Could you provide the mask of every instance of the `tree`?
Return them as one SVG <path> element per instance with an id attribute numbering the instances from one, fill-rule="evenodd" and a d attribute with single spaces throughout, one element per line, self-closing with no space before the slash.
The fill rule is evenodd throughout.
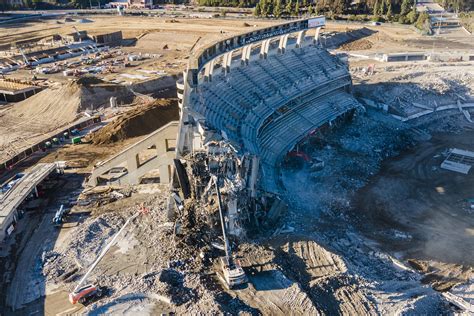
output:
<path id="1" fill-rule="evenodd" d="M 418 19 L 418 15 L 415 10 L 413 10 L 409 12 L 406 16 L 407 19 L 410 24 L 414 24 L 417 20 Z"/>
<path id="2" fill-rule="evenodd" d="M 401 5 L 401 9 L 400 14 L 404 16 L 405 16 L 410 12 L 411 4 L 412 1 L 410 0 L 403 0 L 403 1 Z"/>
<path id="3" fill-rule="evenodd" d="M 425 12 L 424 12 L 419 15 L 415 24 L 416 27 L 421 30 L 429 31 L 429 15 Z"/>
<path id="4" fill-rule="evenodd" d="M 379 10 L 379 2 L 380 1 L 376 0 L 375 1 L 373 9 L 373 15 L 378 16 Z"/>
<path id="5" fill-rule="evenodd" d="M 261 11 L 260 2 L 258 2 L 255 7 L 254 10 L 253 15 L 259 17 L 257 16 L 261 16 Z"/>
<path id="6" fill-rule="evenodd" d="M 392 7 L 391 0 L 387 0 L 387 10 L 386 14 L 388 18 L 391 18 L 393 16 Z"/>
<path id="7" fill-rule="evenodd" d="M 332 11 L 333 11 L 337 14 L 341 14 L 343 13 L 345 8 L 343 0 L 335 0 Z"/>
<path id="8" fill-rule="evenodd" d="M 385 13 L 385 0 L 381 0 L 379 8 L 379 14 L 377 15 L 383 16 Z"/>
<path id="9" fill-rule="evenodd" d="M 281 0 L 276 0 L 276 2 L 273 9 L 273 14 L 276 18 L 280 18 L 282 14 Z"/>
<path id="10" fill-rule="evenodd" d="M 299 0 L 297 0 L 294 10 L 293 15 L 295 16 L 299 16 L 300 9 Z"/>
<path id="11" fill-rule="evenodd" d="M 311 16 L 314 14 L 314 10 L 312 5 L 309 5 L 308 9 L 307 10 L 308 15 Z"/>
<path id="12" fill-rule="evenodd" d="M 260 4 L 261 16 L 267 17 L 271 11 L 268 9 L 270 9 L 268 4 L 266 0 L 260 0 Z"/>
<path id="13" fill-rule="evenodd" d="M 290 0 L 286 3 L 285 10 L 285 11 L 287 15 L 291 15 L 291 14 L 293 10 L 292 0 Z"/>

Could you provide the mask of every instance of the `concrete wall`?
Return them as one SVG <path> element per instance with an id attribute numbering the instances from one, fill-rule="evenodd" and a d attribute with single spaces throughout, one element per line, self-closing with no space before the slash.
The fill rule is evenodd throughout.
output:
<path id="1" fill-rule="evenodd" d="M 152 170 L 159 169 L 160 175 L 160 182 L 165 184 L 170 183 L 171 177 L 170 171 L 175 157 L 175 147 L 171 148 L 167 145 L 169 140 L 176 141 L 176 136 L 178 132 L 179 121 L 173 121 L 149 135 L 146 138 L 131 146 L 101 164 L 93 170 L 88 182 L 89 185 L 94 186 L 98 184 L 102 176 L 115 167 L 125 166 L 127 173 L 119 178 L 118 182 L 122 184 L 126 183 L 131 184 L 139 184 L 141 177 Z M 156 148 L 156 156 L 139 165 L 138 155 L 143 151 L 153 146 Z"/>
<path id="2" fill-rule="evenodd" d="M 103 43 L 119 45 L 121 42 L 123 38 L 122 33 L 122 31 L 118 31 L 116 32 L 108 33 L 104 34 L 94 35 L 93 38 L 96 43 L 100 43 L 105 44 Z"/>
<path id="3" fill-rule="evenodd" d="M 81 110 L 91 109 L 89 107 L 97 108 L 104 106 L 108 107 L 110 103 L 109 102 L 110 97 L 115 97 L 118 103 L 128 103 L 133 101 L 134 95 L 130 88 L 136 92 L 144 94 L 150 94 L 156 98 L 176 97 L 176 80 L 180 77 L 175 75 L 166 76 L 137 83 L 136 83 L 128 87 L 124 85 L 102 84 L 94 85 L 86 88 L 88 93 L 83 93 L 81 100 Z"/>

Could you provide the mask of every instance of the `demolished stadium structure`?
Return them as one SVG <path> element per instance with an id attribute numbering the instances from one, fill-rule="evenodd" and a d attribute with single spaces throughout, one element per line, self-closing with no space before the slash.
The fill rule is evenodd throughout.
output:
<path id="1" fill-rule="evenodd" d="M 291 22 L 227 39 L 214 44 L 191 56 L 188 68 L 184 73 L 183 80 L 177 84 L 181 118 L 176 151 L 174 191 L 175 203 L 170 203 L 175 209 L 182 210 L 187 199 L 201 205 L 212 205 L 215 198 L 209 191 L 212 176 L 218 176 L 227 213 L 226 218 L 227 228 L 230 234 L 239 235 L 247 233 L 251 227 L 261 227 L 275 220 L 286 207 L 284 196 L 285 187 L 281 179 L 281 164 L 287 154 L 303 139 L 318 130 L 330 127 L 336 121 L 351 116 L 360 105 L 351 95 L 351 78 L 346 64 L 318 45 L 319 29 L 325 24 L 324 17 L 319 17 Z M 306 40 L 306 32 L 311 28 L 317 28 L 313 40 Z"/>

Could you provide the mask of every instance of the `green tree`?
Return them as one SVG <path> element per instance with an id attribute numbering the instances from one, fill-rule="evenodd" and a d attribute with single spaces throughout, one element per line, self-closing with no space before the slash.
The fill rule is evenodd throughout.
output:
<path id="1" fill-rule="evenodd" d="M 299 0 L 297 0 L 295 6 L 293 14 L 295 16 L 299 16 L 300 10 Z"/>
<path id="2" fill-rule="evenodd" d="M 314 14 L 314 10 L 312 5 L 309 5 L 308 9 L 307 10 L 308 15 L 311 16 Z"/>
<path id="3" fill-rule="evenodd" d="M 404 16 L 405 16 L 410 12 L 411 6 L 412 1 L 410 0 L 403 0 L 402 4 L 401 5 L 401 9 L 400 14 Z"/>
<path id="4" fill-rule="evenodd" d="M 406 16 L 407 19 L 410 24 L 414 24 L 417 20 L 418 19 L 418 15 L 415 10 L 411 10 Z"/>
<path id="5" fill-rule="evenodd" d="M 285 12 L 287 15 L 291 15 L 291 14 L 293 10 L 292 0 L 289 0 L 286 4 L 285 8 Z"/>
<path id="6" fill-rule="evenodd" d="M 267 17 L 269 14 L 270 13 L 269 6 L 266 0 L 260 0 L 260 4 L 261 16 Z"/>
<path id="7" fill-rule="evenodd" d="M 302 5 L 305 9 L 308 5 L 307 0 L 303 0 L 302 3 Z"/>
<path id="8" fill-rule="evenodd" d="M 273 14 L 276 18 L 280 18 L 282 14 L 282 9 L 281 0 L 276 0 L 273 9 Z"/>
<path id="9" fill-rule="evenodd" d="M 379 0 L 375 0 L 374 6 L 373 9 L 373 15 L 378 16 L 379 10 Z"/>
<path id="10" fill-rule="evenodd" d="M 253 12 L 254 16 L 261 16 L 261 11 L 260 2 L 257 2 L 256 6 L 255 7 Z"/>
<path id="11" fill-rule="evenodd" d="M 424 12 L 419 15 L 415 24 L 416 27 L 421 30 L 425 30 L 428 31 L 429 27 L 429 15 L 425 12 Z"/>

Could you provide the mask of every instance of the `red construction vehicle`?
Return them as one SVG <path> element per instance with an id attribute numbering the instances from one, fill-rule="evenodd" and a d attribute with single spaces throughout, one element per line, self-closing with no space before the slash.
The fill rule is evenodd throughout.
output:
<path id="1" fill-rule="evenodd" d="M 101 297 L 102 295 L 102 289 L 92 284 L 88 284 L 88 285 L 82 287 L 76 290 L 69 294 L 69 300 L 71 304 L 75 304 L 78 302 L 82 304 L 84 304 L 87 300 L 88 299 L 94 297 Z"/>

